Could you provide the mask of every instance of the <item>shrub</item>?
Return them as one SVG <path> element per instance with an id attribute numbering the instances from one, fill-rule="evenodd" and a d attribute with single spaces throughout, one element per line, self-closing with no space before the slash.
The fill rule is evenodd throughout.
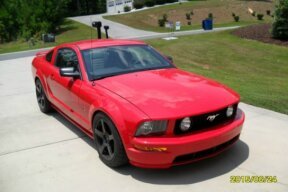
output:
<path id="1" fill-rule="evenodd" d="M 165 0 L 166 3 L 173 3 L 179 1 L 177 0 Z"/>
<path id="2" fill-rule="evenodd" d="M 164 27 L 165 23 L 165 22 L 163 18 L 159 19 L 158 18 L 158 23 L 159 27 Z"/>
<path id="3" fill-rule="evenodd" d="M 255 17 L 256 16 L 256 12 L 254 10 L 251 15 Z"/>
<path id="4" fill-rule="evenodd" d="M 124 12 L 130 12 L 131 11 L 131 7 L 129 6 L 125 6 L 124 8 Z"/>
<path id="5" fill-rule="evenodd" d="M 155 6 L 155 1 L 153 0 L 145 0 L 145 4 L 147 7 L 151 7 Z"/>
<path id="6" fill-rule="evenodd" d="M 192 10 L 190 13 L 190 15 L 194 15 L 194 11 Z"/>
<path id="7" fill-rule="evenodd" d="M 208 19 L 213 19 L 214 17 L 213 18 L 213 13 L 209 13 L 208 15 Z"/>
<path id="8" fill-rule="evenodd" d="M 287 20 L 288 12 L 288 0 L 279 0 L 279 2 L 274 13 L 274 20 L 272 28 L 272 36 L 275 38 L 284 40 L 288 40 L 288 18 Z"/>
<path id="9" fill-rule="evenodd" d="M 163 16 L 162 17 L 165 22 L 168 21 L 168 15 L 167 14 L 163 14 Z"/>
<path id="10" fill-rule="evenodd" d="M 187 24 L 190 25 L 191 25 L 191 13 L 186 13 Z"/>
<path id="11" fill-rule="evenodd" d="M 133 5 L 134 8 L 136 9 L 140 9 L 144 7 L 144 1 L 140 0 L 134 0 Z"/>
<path id="12" fill-rule="evenodd" d="M 271 15 L 271 11 L 270 10 L 266 10 L 266 14 L 270 16 Z"/>
<path id="13" fill-rule="evenodd" d="M 160 5 L 167 3 L 166 2 L 166 0 L 155 0 L 155 4 Z"/>
<path id="14" fill-rule="evenodd" d="M 239 22 L 240 18 L 240 17 L 235 15 L 234 17 L 233 17 L 235 22 Z"/>
<path id="15" fill-rule="evenodd" d="M 168 21 L 168 15 L 167 14 L 163 14 L 162 17 L 163 18 L 158 19 L 158 24 L 160 27 L 164 27 L 166 22 Z"/>
<path id="16" fill-rule="evenodd" d="M 263 20 L 264 15 L 262 14 L 257 14 L 257 19 L 259 20 Z"/>
<path id="17" fill-rule="evenodd" d="M 186 18 L 187 20 L 191 20 L 191 14 L 190 13 L 186 13 Z"/>

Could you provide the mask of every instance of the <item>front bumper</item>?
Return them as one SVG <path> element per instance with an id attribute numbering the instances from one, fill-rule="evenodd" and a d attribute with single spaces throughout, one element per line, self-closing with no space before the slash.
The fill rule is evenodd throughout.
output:
<path id="1" fill-rule="evenodd" d="M 145 151 L 137 149 L 133 147 L 128 148 L 126 151 L 131 164 L 138 167 L 147 168 L 168 168 L 175 165 L 185 164 L 188 163 L 217 155 L 226 149 L 238 140 L 241 132 L 245 117 L 244 113 L 239 109 L 233 122 L 215 127 L 205 131 L 185 136 L 177 136 L 170 138 L 138 138 L 136 137 L 132 139 L 132 146 L 140 146 L 144 148 L 164 148 L 168 150 L 164 151 Z"/>

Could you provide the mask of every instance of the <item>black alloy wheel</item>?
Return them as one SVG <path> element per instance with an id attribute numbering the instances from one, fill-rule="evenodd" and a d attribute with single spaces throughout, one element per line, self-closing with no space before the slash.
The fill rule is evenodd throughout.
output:
<path id="1" fill-rule="evenodd" d="M 94 131 L 96 135 L 96 141 L 99 147 L 99 151 L 105 159 L 110 160 L 114 157 L 114 153 L 115 145 L 114 137 L 111 132 L 111 130 L 107 124 L 104 119 L 100 119 L 97 124 L 94 130 Z"/>
<path id="2" fill-rule="evenodd" d="M 128 161 L 123 144 L 116 128 L 111 120 L 105 115 L 101 113 L 100 113 L 96 115 L 95 115 L 93 123 L 94 139 L 96 148 L 99 154 L 100 158 L 104 163 L 110 167 L 118 167 L 128 163 Z"/>
<path id="3" fill-rule="evenodd" d="M 36 96 L 38 105 L 40 109 L 43 113 L 47 113 L 51 111 L 51 105 L 47 98 L 43 89 L 43 87 L 39 79 L 38 78 L 35 82 L 36 90 Z"/>

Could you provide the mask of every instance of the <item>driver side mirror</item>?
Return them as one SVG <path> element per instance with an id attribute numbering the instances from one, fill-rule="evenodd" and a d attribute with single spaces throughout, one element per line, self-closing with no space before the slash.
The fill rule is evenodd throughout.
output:
<path id="1" fill-rule="evenodd" d="M 59 69 L 60 73 L 61 76 L 66 77 L 79 78 L 80 76 L 80 74 L 78 70 L 74 67 L 63 67 Z"/>
<path id="2" fill-rule="evenodd" d="M 166 56 L 167 59 L 172 63 L 173 63 L 173 58 L 170 56 Z"/>

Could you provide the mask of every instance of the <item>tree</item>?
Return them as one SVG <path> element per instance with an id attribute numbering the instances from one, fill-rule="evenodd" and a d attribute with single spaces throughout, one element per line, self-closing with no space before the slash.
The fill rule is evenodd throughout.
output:
<path id="1" fill-rule="evenodd" d="M 0 0 L 0 42 L 2 43 L 14 40 L 20 37 L 24 37 L 27 41 L 32 37 L 40 37 L 42 33 L 56 33 L 59 31 L 60 27 L 64 20 L 68 16 L 94 14 L 106 12 L 106 0 Z"/>
<path id="2" fill-rule="evenodd" d="M 14 1 L 16 0 L 6 0 L 0 2 L 0 35 L 1 43 L 3 43 L 6 41 L 10 41 L 16 39 L 19 29 L 19 24 L 16 18 L 17 18 L 18 13 L 17 10 L 17 2 Z"/>
<path id="3" fill-rule="evenodd" d="M 1 42 L 10 41 L 15 40 L 17 37 L 22 36 L 27 40 L 34 36 L 39 36 L 43 33 L 55 33 L 59 27 L 62 23 L 67 13 L 67 5 L 70 0 L 7 0 L 3 1 L 0 1 L 0 32 Z"/>
<path id="4" fill-rule="evenodd" d="M 279 0 L 279 2 L 276 8 L 274 15 L 274 20 L 272 28 L 272 36 L 275 38 L 279 39 L 288 40 L 288 0 Z"/>
<path id="5" fill-rule="evenodd" d="M 70 1 L 68 4 L 68 9 L 69 11 L 67 16 L 72 16 L 85 15 L 94 14 L 105 13 L 106 11 L 106 0 L 70 0 Z"/>
<path id="6" fill-rule="evenodd" d="M 21 16 L 17 18 L 21 27 L 21 31 L 20 32 L 23 37 L 27 39 L 35 35 L 38 37 L 43 33 L 55 33 L 61 24 L 62 24 L 66 14 L 67 8 L 67 4 L 70 0 L 48 0 L 50 1 L 44 0 L 17 0 L 22 2 L 19 7 L 19 12 Z"/>

